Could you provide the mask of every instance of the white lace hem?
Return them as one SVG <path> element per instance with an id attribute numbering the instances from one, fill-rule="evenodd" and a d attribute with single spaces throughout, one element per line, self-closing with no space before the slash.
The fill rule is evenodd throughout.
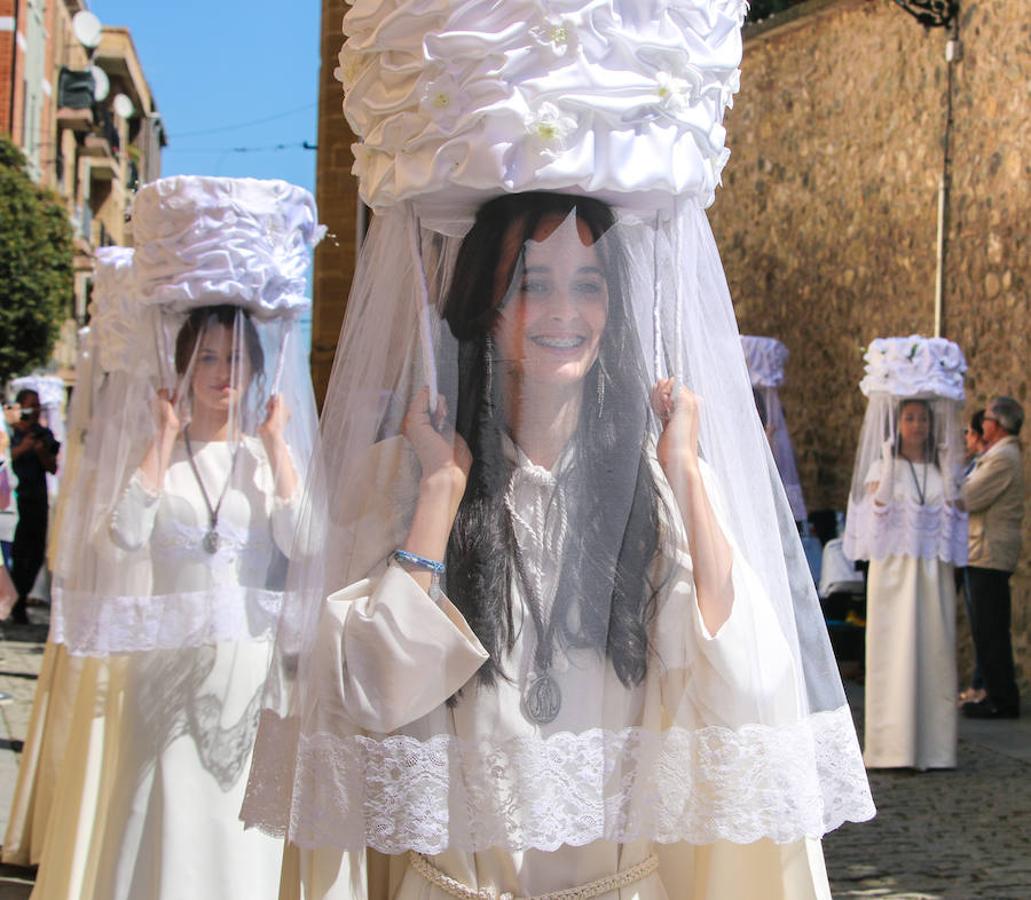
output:
<path id="1" fill-rule="evenodd" d="M 958 566 L 967 565 L 968 543 L 968 518 L 966 513 L 951 505 L 942 503 L 923 505 L 911 500 L 901 501 L 897 500 L 886 506 L 878 506 L 868 497 L 859 503 L 850 502 L 847 516 L 843 547 L 846 557 L 851 560 L 870 559 L 882 560 L 894 556 L 935 559 Z"/>
<path id="2" fill-rule="evenodd" d="M 117 654 L 197 647 L 229 642 L 270 640 L 274 637 L 282 602 L 282 592 L 233 585 L 212 587 L 208 590 L 151 596 L 97 596 L 89 593 L 54 589 L 50 640 L 65 645 L 71 655 L 101 657 Z"/>
<path id="3" fill-rule="evenodd" d="M 747 844 L 766 837 L 780 844 L 822 835 L 846 821 L 864 821 L 875 813 L 848 706 L 784 726 L 709 727 L 693 731 L 675 727 L 660 733 L 635 727 L 616 732 L 599 729 L 475 746 L 446 734 L 424 741 L 397 735 L 381 739 L 320 733 L 297 736 L 297 722 L 264 710 L 241 819 L 307 849 L 326 846 L 354 852 L 366 846 L 391 855 L 413 850 L 432 855 L 451 848 L 472 852 L 498 847 L 514 852 L 530 849 L 552 851 L 564 844 L 579 846 L 600 840 L 624 843 L 644 839 L 665 843 L 707 844 L 720 839 Z"/>

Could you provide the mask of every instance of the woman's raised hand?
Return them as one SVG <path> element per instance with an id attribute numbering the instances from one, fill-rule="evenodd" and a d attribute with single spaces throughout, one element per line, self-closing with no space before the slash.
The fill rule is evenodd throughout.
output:
<path id="1" fill-rule="evenodd" d="M 266 417 L 257 430 L 263 441 L 278 440 L 283 438 L 285 430 L 290 418 L 290 409 L 280 394 L 274 394 L 269 399 L 266 406 Z"/>
<path id="2" fill-rule="evenodd" d="M 463 492 L 472 461 L 470 452 L 464 440 L 447 424 L 447 407 L 443 396 L 439 397 L 436 409 L 431 416 L 429 401 L 429 389 L 424 387 L 415 396 L 409 406 L 402 424 L 402 432 L 411 444 L 420 463 L 423 481 L 449 480 Z"/>
<path id="3" fill-rule="evenodd" d="M 441 397 L 431 416 L 428 388 L 422 388 L 411 401 L 402 425 L 402 432 L 414 449 L 421 467 L 421 478 L 419 494 L 408 535 L 402 549 L 433 560 L 443 561 L 453 525 L 465 493 L 472 457 L 465 440 L 448 425 L 446 404 Z M 427 572 L 419 572 L 412 576 L 425 590 L 430 591 L 431 580 Z"/>
<path id="4" fill-rule="evenodd" d="M 154 402 L 155 423 L 160 436 L 173 439 L 177 436 L 181 427 L 181 423 L 175 408 L 176 398 L 167 388 L 158 389 Z"/>
<path id="5" fill-rule="evenodd" d="M 697 466 L 700 411 L 700 400 L 695 394 L 672 378 L 658 380 L 651 391 L 651 405 L 663 428 L 657 444 L 657 454 L 660 464 L 669 475 L 670 466 Z"/>
<path id="6" fill-rule="evenodd" d="M 162 489 L 164 479 L 181 426 L 181 422 L 176 411 L 176 395 L 163 387 L 157 391 L 153 403 L 156 437 L 140 465 L 140 472 L 144 486 L 147 490 L 156 492 Z"/>

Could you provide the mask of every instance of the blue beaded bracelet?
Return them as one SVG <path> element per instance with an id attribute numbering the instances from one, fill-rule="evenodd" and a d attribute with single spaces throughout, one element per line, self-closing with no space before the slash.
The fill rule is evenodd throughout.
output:
<path id="1" fill-rule="evenodd" d="M 431 572 L 438 576 L 443 574 L 447 568 L 444 563 L 432 560 L 409 552 L 401 549 L 397 549 L 392 553 L 392 558 L 399 562 L 420 568 Z"/>

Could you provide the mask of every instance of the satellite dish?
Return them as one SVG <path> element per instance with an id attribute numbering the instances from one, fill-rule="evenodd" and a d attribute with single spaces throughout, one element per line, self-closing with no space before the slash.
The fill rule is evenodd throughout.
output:
<path id="1" fill-rule="evenodd" d="M 101 42 L 102 32 L 102 25 L 96 15 L 86 10 L 82 10 L 74 15 L 72 22 L 73 32 L 80 43 L 86 48 L 91 50 L 97 48 Z"/>
<path id="2" fill-rule="evenodd" d="M 105 71 L 96 65 L 92 65 L 90 71 L 94 80 L 94 101 L 101 102 L 106 99 L 110 92 L 110 81 Z"/>
<path id="3" fill-rule="evenodd" d="M 135 108 L 131 99 L 123 93 L 119 93 L 114 97 L 112 105 L 115 113 L 122 118 L 127 120 L 133 116 L 135 112 Z"/>

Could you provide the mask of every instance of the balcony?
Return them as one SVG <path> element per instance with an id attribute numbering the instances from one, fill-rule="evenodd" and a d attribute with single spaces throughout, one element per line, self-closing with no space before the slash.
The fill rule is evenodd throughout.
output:
<path id="1" fill-rule="evenodd" d="M 94 133 L 90 133 L 85 136 L 82 147 L 82 156 L 94 159 L 112 159 L 114 154 L 108 139 L 102 134 Z"/>
<path id="2" fill-rule="evenodd" d="M 92 110 L 66 107 L 57 109 L 57 119 L 58 127 L 80 133 L 91 131 L 94 124 Z"/>

